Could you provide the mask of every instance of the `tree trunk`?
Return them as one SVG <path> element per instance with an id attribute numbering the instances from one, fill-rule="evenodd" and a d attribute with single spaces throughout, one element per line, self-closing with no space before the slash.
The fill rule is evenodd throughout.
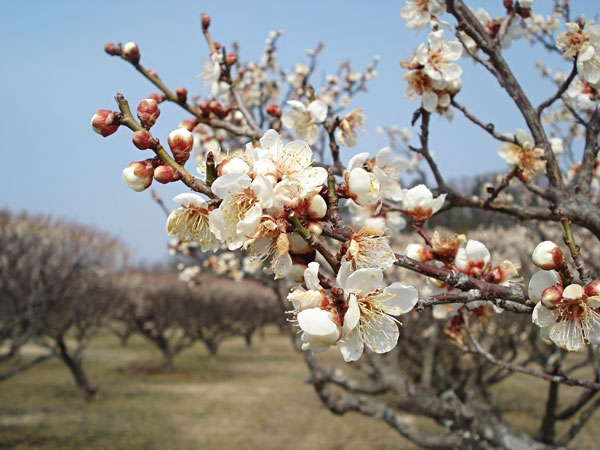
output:
<path id="1" fill-rule="evenodd" d="M 94 387 L 91 386 L 85 374 L 79 358 L 71 355 L 67 347 L 62 334 L 59 334 L 56 338 L 56 344 L 58 348 L 60 357 L 65 364 L 69 367 L 78 389 L 83 394 L 86 401 L 92 401 L 97 391 Z"/>

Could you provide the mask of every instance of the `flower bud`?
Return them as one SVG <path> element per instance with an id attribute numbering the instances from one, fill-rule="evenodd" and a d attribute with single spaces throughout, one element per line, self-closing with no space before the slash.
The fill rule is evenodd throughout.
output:
<path id="1" fill-rule="evenodd" d="M 563 296 L 563 290 L 562 286 L 558 285 L 553 285 L 543 291 L 540 300 L 543 305 L 544 306 L 549 309 L 554 309 L 561 300 Z"/>
<path id="2" fill-rule="evenodd" d="M 209 28 L 211 19 L 210 20 L 210 16 L 206 14 L 202 14 L 201 17 L 201 21 L 203 30 L 207 30 Z"/>
<path id="3" fill-rule="evenodd" d="M 168 137 L 168 143 L 175 160 L 180 164 L 184 164 L 189 157 L 190 152 L 193 146 L 193 136 L 186 128 L 180 128 L 171 132 Z"/>
<path id="4" fill-rule="evenodd" d="M 210 102 L 209 107 L 210 111 L 214 113 L 215 115 L 219 115 L 221 113 L 222 107 L 221 103 L 215 100 L 214 100 Z"/>
<path id="5" fill-rule="evenodd" d="M 308 217 L 312 219 L 320 219 L 324 218 L 327 212 L 327 206 L 325 201 L 321 195 L 315 195 L 308 200 L 307 213 Z"/>
<path id="6" fill-rule="evenodd" d="M 230 66 L 234 65 L 237 61 L 237 55 L 235 52 L 229 53 L 231 54 L 226 55 L 225 61 L 228 66 Z"/>
<path id="7" fill-rule="evenodd" d="M 147 129 L 151 128 L 153 126 L 160 114 L 160 110 L 157 103 L 154 99 L 145 99 L 140 102 L 137 109 L 137 115 L 143 127 Z"/>
<path id="8" fill-rule="evenodd" d="M 149 98 L 157 102 L 157 104 L 159 104 L 166 100 L 166 97 L 162 94 L 157 93 L 153 93 L 149 95 Z"/>
<path id="9" fill-rule="evenodd" d="M 127 42 L 123 47 L 122 52 L 122 56 L 126 59 L 135 64 L 139 63 L 140 56 L 139 49 L 136 43 L 132 42 Z"/>
<path id="10" fill-rule="evenodd" d="M 147 130 L 140 130 L 133 133 L 132 139 L 133 143 L 138 149 L 143 150 L 152 148 L 155 143 L 155 141 Z"/>
<path id="11" fill-rule="evenodd" d="M 250 168 L 246 162 L 241 158 L 237 157 L 233 157 L 225 160 L 218 165 L 216 169 L 217 176 L 235 173 L 240 174 L 247 174 L 250 172 Z"/>
<path id="12" fill-rule="evenodd" d="M 148 188 L 152 184 L 153 171 L 152 164 L 145 161 L 133 162 L 126 168 L 122 171 L 122 177 L 129 188 L 137 192 L 140 192 Z"/>
<path id="13" fill-rule="evenodd" d="M 589 297 L 595 297 L 600 296 L 600 280 L 594 280 L 584 286 L 584 290 L 585 294 Z"/>
<path id="14" fill-rule="evenodd" d="M 176 173 L 172 167 L 165 165 L 161 165 L 154 170 L 154 179 L 160 183 L 165 184 L 176 180 Z"/>
<path id="15" fill-rule="evenodd" d="M 203 114 L 208 115 L 210 112 L 210 106 L 208 102 L 206 101 L 202 101 L 198 103 L 198 107 L 199 107 Z"/>
<path id="16" fill-rule="evenodd" d="M 560 249 L 557 244 L 551 241 L 544 241 L 537 245 L 532 255 L 532 259 L 534 264 L 542 269 L 547 270 L 557 269 L 564 264 L 565 260 L 561 250 Z"/>
<path id="17" fill-rule="evenodd" d="M 273 117 L 277 118 L 281 117 L 281 108 L 276 104 L 272 103 L 266 106 L 266 113 Z"/>
<path id="18" fill-rule="evenodd" d="M 118 119 L 117 121 L 118 113 L 113 112 L 109 110 L 98 110 L 92 118 L 91 123 L 93 130 L 98 133 L 104 137 L 106 137 L 116 132 L 120 125 Z"/>
<path id="19" fill-rule="evenodd" d="M 159 75 L 158 74 L 155 70 L 151 69 L 148 69 L 147 71 L 149 75 L 150 75 L 158 79 L 160 79 Z"/>
<path id="20" fill-rule="evenodd" d="M 183 87 L 180 87 L 176 89 L 176 94 L 178 101 L 182 103 L 186 103 L 187 99 L 187 89 Z"/>
<path id="21" fill-rule="evenodd" d="M 322 225 L 318 222 L 314 222 L 310 221 L 307 227 L 308 231 L 309 231 L 318 237 L 322 235 L 323 229 Z"/>
<path id="22" fill-rule="evenodd" d="M 184 128 L 191 132 L 196 126 L 198 122 L 196 119 L 187 119 L 182 121 L 178 124 L 179 129 L 180 128 Z"/>
<path id="23" fill-rule="evenodd" d="M 105 43 L 104 49 L 107 54 L 114 56 L 120 55 L 121 53 L 120 49 L 112 43 L 107 43 L 106 45 Z"/>
<path id="24" fill-rule="evenodd" d="M 427 248 L 420 244 L 412 243 L 407 246 L 405 251 L 405 255 L 411 258 L 421 262 L 425 262 L 432 259 L 432 254 Z"/>

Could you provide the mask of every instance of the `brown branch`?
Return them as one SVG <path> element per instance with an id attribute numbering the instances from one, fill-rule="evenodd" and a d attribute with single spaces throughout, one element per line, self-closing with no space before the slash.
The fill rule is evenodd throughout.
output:
<path id="1" fill-rule="evenodd" d="M 415 308 L 418 312 L 422 312 L 425 308 L 443 304 L 456 303 L 468 304 L 477 301 L 486 300 L 495 304 L 505 310 L 516 313 L 530 314 L 534 311 L 532 306 L 526 305 L 513 301 L 498 299 L 493 294 L 489 294 L 478 289 L 472 289 L 461 294 L 440 294 L 433 296 L 420 296 Z"/>
<path id="2" fill-rule="evenodd" d="M 501 134 L 496 131 L 494 125 L 490 123 L 485 124 L 479 119 L 471 113 L 463 106 L 458 103 L 452 98 L 451 105 L 460 110 L 464 115 L 470 121 L 481 128 L 492 136 L 496 139 L 503 142 L 507 142 L 514 143 L 514 139 L 505 136 Z"/>
<path id="3" fill-rule="evenodd" d="M 556 93 L 551 97 L 543 102 L 537 107 L 536 112 L 540 118 L 543 110 L 550 106 L 565 93 L 571 83 L 577 74 L 577 70 L 576 63 L 574 62 L 572 70 L 570 74 L 564 82 L 560 86 Z"/>
<path id="4" fill-rule="evenodd" d="M 565 234 L 563 237 L 565 243 L 568 247 L 575 266 L 580 276 L 581 281 L 586 284 L 591 281 L 591 277 L 589 269 L 586 266 L 580 254 L 580 247 L 576 243 L 574 238 L 570 221 L 564 214 L 562 211 L 559 211 L 560 219 Z"/>
<path id="5" fill-rule="evenodd" d="M 336 275 L 339 270 L 340 264 L 333 254 L 324 243 L 319 240 L 316 236 L 304 227 L 297 216 L 293 212 L 288 215 L 287 219 L 296 229 L 296 230 L 312 248 L 316 249 L 326 260 Z"/>
<path id="6" fill-rule="evenodd" d="M 560 373 L 555 374 L 528 367 L 525 367 L 503 361 L 497 358 L 484 348 L 475 337 L 469 325 L 467 313 L 461 311 L 466 331 L 471 344 L 470 351 L 483 357 L 491 363 L 512 372 L 522 373 L 540 378 L 551 382 L 580 387 L 593 390 L 600 390 L 600 383 L 592 381 L 583 380 L 569 377 Z"/>
<path id="7" fill-rule="evenodd" d="M 560 438 L 555 444 L 561 445 L 565 445 L 573 439 L 574 439 L 578 432 L 582 429 L 585 424 L 600 406 L 600 396 L 595 401 L 584 410 L 563 437 Z"/>
<path id="8" fill-rule="evenodd" d="M 165 165 L 169 166 L 179 173 L 184 184 L 185 184 L 193 190 L 204 194 L 211 198 L 216 198 L 209 186 L 202 180 L 193 176 L 182 166 L 177 163 L 158 142 L 158 140 L 154 141 L 158 144 L 152 149 L 155 153 Z M 126 126 L 134 132 L 143 130 L 149 133 L 149 131 L 142 128 L 134 118 L 127 101 L 122 94 L 117 93 L 115 99 L 123 116 L 121 124 Z"/>

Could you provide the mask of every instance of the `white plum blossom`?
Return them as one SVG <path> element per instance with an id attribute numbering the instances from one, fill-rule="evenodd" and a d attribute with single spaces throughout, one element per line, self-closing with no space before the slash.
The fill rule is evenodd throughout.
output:
<path id="1" fill-rule="evenodd" d="M 441 209 L 446 198 L 446 194 L 442 194 L 438 197 L 434 199 L 430 190 L 425 185 L 421 184 L 409 189 L 403 189 L 400 200 L 406 213 L 415 221 L 420 222 L 427 220 L 434 214 Z"/>
<path id="2" fill-rule="evenodd" d="M 394 201 L 399 201 L 401 197 L 401 187 L 399 181 L 400 175 L 408 170 L 410 163 L 407 159 L 399 156 L 393 156 L 391 147 L 384 147 L 376 155 L 372 171 L 378 179 L 383 196 Z"/>
<path id="3" fill-rule="evenodd" d="M 397 234 L 406 227 L 406 219 L 398 211 L 387 211 L 384 213 L 378 213 L 379 205 L 369 206 L 362 206 L 357 204 L 351 199 L 346 199 L 345 206 L 350 210 L 351 224 L 356 229 L 360 229 L 364 227 L 377 229 L 387 231 L 392 235 Z"/>
<path id="4" fill-rule="evenodd" d="M 281 119 L 283 124 L 287 128 L 294 129 L 298 137 L 310 145 L 314 144 L 318 138 L 319 132 L 318 124 L 324 122 L 327 116 L 327 107 L 326 103 L 320 100 L 314 100 L 307 107 L 301 102 L 296 100 L 292 100 L 287 102 L 292 108 L 284 112 Z"/>
<path id="5" fill-rule="evenodd" d="M 397 324 L 398 320 L 392 317 L 406 313 L 413 309 L 418 300 L 418 292 L 413 286 L 405 286 L 397 282 L 383 288 L 383 274 L 381 270 L 376 268 L 366 268 L 350 273 L 349 263 L 344 263 L 337 277 L 338 283 L 344 291 L 347 300 L 348 308 L 344 316 L 342 328 L 343 334 L 337 342 L 337 346 L 346 362 L 358 360 L 362 354 L 365 346 L 377 353 L 386 353 L 393 349 L 397 344 L 399 332 Z"/>
<path id="6" fill-rule="evenodd" d="M 255 172 L 264 176 L 274 182 L 278 182 L 286 180 L 300 184 L 307 193 L 312 192 L 313 188 L 322 186 L 327 179 L 327 171 L 322 167 L 312 167 L 313 155 L 311 148 L 306 142 L 299 140 L 292 141 L 283 146 L 282 137 L 273 129 L 266 132 L 259 142 L 261 147 L 251 149 L 253 156 L 253 168 Z"/>
<path id="7" fill-rule="evenodd" d="M 381 185 L 377 177 L 374 173 L 367 171 L 364 167 L 369 157 L 369 153 L 359 153 L 352 158 L 349 162 L 345 176 L 350 196 L 358 205 L 367 206 L 380 205 L 383 194 L 381 190 Z"/>
<path id="8" fill-rule="evenodd" d="M 563 51 L 563 57 L 569 59 L 576 57 L 576 62 L 578 74 L 587 82 L 593 85 L 600 82 L 600 25 L 596 24 L 583 28 L 578 24 L 573 22 L 569 22 L 565 24 L 567 31 L 559 33 L 556 44 L 559 49 Z"/>
<path id="9" fill-rule="evenodd" d="M 600 344 L 600 300 L 595 289 L 587 289 L 593 282 L 583 287 L 577 284 L 570 284 L 563 289 L 560 278 L 555 271 L 538 271 L 531 279 L 529 285 L 529 294 L 532 301 L 537 302 L 532 315 L 532 321 L 541 328 L 541 335 L 548 338 L 558 346 L 568 351 L 578 351 L 585 343 Z"/>
<path id="10" fill-rule="evenodd" d="M 222 63 L 223 59 L 222 55 L 215 51 L 211 56 L 210 60 L 205 61 L 203 68 L 203 72 L 201 76 L 204 80 L 206 85 L 210 87 L 212 96 L 216 98 L 225 93 L 229 90 L 229 84 L 223 81 L 220 81 L 221 73 L 221 68 L 220 64 Z"/>
<path id="11" fill-rule="evenodd" d="M 348 246 L 348 248 L 341 261 L 347 261 L 351 263 L 351 268 L 354 270 L 362 268 L 378 268 L 384 271 L 396 263 L 396 258 L 389 244 L 389 237 L 383 235 L 383 231 L 375 228 L 362 228 L 357 232 L 352 234 Z"/>
<path id="12" fill-rule="evenodd" d="M 170 213 L 167 219 L 166 226 L 167 232 L 170 236 L 178 238 L 185 242 L 194 242 L 200 244 L 202 251 L 215 251 L 219 249 L 220 243 L 210 230 L 209 223 L 209 212 L 207 203 L 199 195 L 192 193 L 184 193 L 176 196 L 173 200 L 181 205 L 181 206 Z"/>
<path id="13" fill-rule="evenodd" d="M 428 38 L 429 44 L 428 48 L 423 42 L 418 48 L 416 53 L 416 57 L 418 61 L 423 67 L 424 72 L 433 80 L 441 80 L 448 82 L 455 80 L 461 76 L 462 70 L 458 65 L 452 62 L 459 59 L 462 53 L 462 44 L 457 41 L 446 42 L 443 40 L 444 34 L 443 30 L 429 32 Z"/>
<path id="14" fill-rule="evenodd" d="M 408 0 L 407 5 L 402 8 L 401 15 L 406 21 L 406 28 L 413 30 L 418 30 L 432 21 L 442 14 L 446 12 L 446 6 L 444 0 Z"/>
<path id="15" fill-rule="evenodd" d="M 263 175 L 258 175 L 252 180 L 246 174 L 228 174 L 217 178 L 211 186 L 213 193 L 223 200 L 218 208 L 210 212 L 209 221 L 210 229 L 216 237 L 227 244 L 230 250 L 240 248 L 248 237 L 254 236 L 261 222 L 262 213 L 264 208 L 270 208 L 273 204 L 273 191 L 272 184 Z"/>
<path id="16" fill-rule="evenodd" d="M 582 79 L 578 77 L 572 81 L 567 90 L 567 96 L 572 100 L 573 104 L 576 108 L 587 109 L 595 108 L 599 97 L 597 89 Z M 600 88 L 600 83 L 598 85 Z"/>
<path id="17" fill-rule="evenodd" d="M 336 133 L 336 139 L 341 146 L 352 147 L 356 145 L 357 141 L 357 137 L 356 130 L 362 127 L 364 121 L 364 117 L 362 113 L 362 108 L 351 111 L 340 121 L 338 129 Z"/>

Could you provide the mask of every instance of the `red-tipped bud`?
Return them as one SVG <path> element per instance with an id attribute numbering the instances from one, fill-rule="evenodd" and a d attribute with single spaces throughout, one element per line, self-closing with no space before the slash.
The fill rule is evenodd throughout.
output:
<path id="1" fill-rule="evenodd" d="M 215 49 L 218 51 L 219 49 L 220 51 L 221 45 L 219 42 L 214 42 Z"/>
<path id="2" fill-rule="evenodd" d="M 121 51 L 115 44 L 111 43 L 107 43 L 106 45 L 105 43 L 104 49 L 107 54 L 115 56 L 121 54 Z"/>
<path id="3" fill-rule="evenodd" d="M 314 234 L 314 235 L 318 237 L 322 235 L 323 229 L 322 225 L 318 222 L 309 222 L 308 227 L 307 225 L 307 230 Z"/>
<path id="4" fill-rule="evenodd" d="M 551 241 L 544 241 L 537 245 L 532 255 L 532 259 L 535 265 L 545 270 L 549 270 L 556 269 L 563 265 L 565 262 L 564 256 L 557 244 Z"/>
<path id="5" fill-rule="evenodd" d="M 562 286 L 558 285 L 554 285 L 544 290 L 540 300 L 543 305 L 544 306 L 549 309 L 554 309 L 563 297 L 563 290 Z"/>
<path id="6" fill-rule="evenodd" d="M 178 101 L 182 103 L 186 103 L 187 99 L 187 89 L 183 87 L 180 87 L 176 89 L 176 94 Z"/>
<path id="7" fill-rule="evenodd" d="M 138 149 L 143 150 L 149 149 L 153 147 L 156 141 L 152 137 L 148 131 L 144 130 L 140 130 L 133 133 L 132 140 L 133 143 Z"/>
<path id="8" fill-rule="evenodd" d="M 600 296 L 600 280 L 594 280 L 584 286 L 584 290 L 585 294 L 589 297 L 596 297 Z"/>
<path id="9" fill-rule="evenodd" d="M 140 55 L 139 49 L 136 43 L 132 42 L 128 42 L 123 46 L 122 51 L 122 56 L 126 59 L 135 64 L 139 63 Z"/>
<path id="10" fill-rule="evenodd" d="M 122 177 L 129 188 L 137 192 L 140 192 L 148 188 L 152 184 L 153 172 L 154 170 L 151 163 L 146 161 L 139 162 L 132 162 L 128 167 L 123 170 Z"/>
<path id="11" fill-rule="evenodd" d="M 147 70 L 148 74 L 158 79 L 160 79 L 159 75 L 158 74 L 155 70 L 151 69 Z"/>
<path id="12" fill-rule="evenodd" d="M 222 109 L 222 107 L 221 103 L 215 100 L 214 100 L 210 102 L 209 107 L 210 111 L 214 113 L 215 115 L 219 115 Z"/>
<path id="13" fill-rule="evenodd" d="M 158 107 L 158 103 L 153 99 L 145 99 L 140 102 L 137 109 L 137 114 L 143 127 L 148 129 L 152 127 L 161 113 Z"/>
<path id="14" fill-rule="evenodd" d="M 276 104 L 272 103 L 266 106 L 266 113 L 273 117 L 277 118 L 281 117 L 281 108 Z"/>
<path id="15" fill-rule="evenodd" d="M 210 104 L 206 101 L 202 101 L 198 103 L 198 107 L 199 107 L 203 114 L 208 115 L 210 112 Z"/>
<path id="16" fill-rule="evenodd" d="M 160 183 L 165 184 L 170 182 L 175 181 L 175 174 L 177 173 L 172 167 L 165 165 L 161 165 L 154 170 L 154 179 Z"/>
<path id="17" fill-rule="evenodd" d="M 410 243 L 405 250 L 406 256 L 421 262 L 425 262 L 431 260 L 433 257 L 431 251 L 422 245 L 417 243 Z"/>
<path id="18" fill-rule="evenodd" d="M 157 104 L 159 104 L 166 100 L 166 97 L 162 94 L 157 93 L 153 93 L 149 95 L 149 99 L 151 99 L 157 102 Z"/>
<path id="19" fill-rule="evenodd" d="M 169 133 L 168 144 L 172 152 L 174 158 L 178 163 L 183 165 L 188 160 L 193 144 L 193 136 L 186 128 L 180 128 Z"/>
<path id="20" fill-rule="evenodd" d="M 184 128 L 191 132 L 195 128 L 198 123 L 199 122 L 195 119 L 188 119 L 181 121 L 178 125 L 179 128 Z"/>
<path id="21" fill-rule="evenodd" d="M 203 30 L 207 30 L 209 28 L 211 19 L 210 20 L 210 16 L 206 14 L 202 14 L 201 17 L 201 21 Z"/>
<path id="22" fill-rule="evenodd" d="M 235 52 L 229 53 L 231 54 L 226 55 L 225 61 L 228 66 L 230 66 L 234 65 L 237 61 L 237 55 Z"/>
<path id="23" fill-rule="evenodd" d="M 91 123 L 93 130 L 98 133 L 104 137 L 106 137 L 116 132 L 120 125 L 118 120 L 119 114 L 108 110 L 98 110 L 92 118 Z"/>
<path id="24" fill-rule="evenodd" d="M 506 9 L 508 10 L 512 9 L 513 5 L 513 1 L 511 0 L 503 0 L 503 4 Z"/>

